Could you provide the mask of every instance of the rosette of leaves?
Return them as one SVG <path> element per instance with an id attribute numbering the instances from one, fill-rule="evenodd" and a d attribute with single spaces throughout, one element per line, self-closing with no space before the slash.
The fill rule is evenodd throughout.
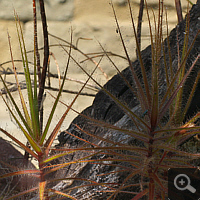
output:
<path id="1" fill-rule="evenodd" d="M 200 154 L 196 151 L 191 151 L 187 148 L 183 148 L 185 143 L 199 133 L 199 124 L 198 124 L 200 104 L 198 100 L 199 94 L 199 40 L 200 25 L 199 18 L 199 4 L 193 6 L 190 12 L 188 12 L 184 20 L 179 23 L 171 32 L 165 40 L 163 37 L 163 27 L 165 23 L 163 1 L 159 1 L 158 17 L 154 19 L 153 24 L 149 18 L 149 14 L 150 10 L 146 4 L 146 10 L 149 21 L 149 27 L 151 39 L 151 45 L 142 51 L 140 49 L 135 26 L 129 0 L 128 2 L 133 29 L 136 40 L 137 52 L 137 59 L 134 63 L 130 60 L 113 5 L 111 4 L 113 9 L 118 31 L 129 65 L 124 71 L 120 72 L 110 56 L 104 51 L 106 55 L 118 72 L 103 88 L 98 82 L 91 78 L 102 90 L 97 94 L 92 106 L 83 111 L 72 123 L 70 128 L 60 134 L 60 146 L 64 145 L 63 150 L 79 148 L 83 153 L 74 153 L 73 158 L 77 161 L 83 157 L 87 151 L 97 152 L 88 163 L 71 165 L 63 171 L 64 177 L 72 177 L 71 172 L 73 171 L 74 182 L 65 185 L 62 181 L 64 191 L 70 191 L 71 195 L 79 199 L 155 199 L 167 199 L 167 172 L 169 168 L 194 168 L 199 164 L 191 160 L 198 160 Z M 60 163 L 71 158 L 68 156 L 64 156 Z M 88 73 L 80 66 L 86 75 Z M 82 178 L 82 181 L 75 179 Z M 56 186 L 58 189 L 61 183 Z"/>

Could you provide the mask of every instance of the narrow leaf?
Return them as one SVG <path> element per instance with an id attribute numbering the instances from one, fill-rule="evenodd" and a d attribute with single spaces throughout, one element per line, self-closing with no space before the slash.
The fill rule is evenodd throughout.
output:
<path id="1" fill-rule="evenodd" d="M 8 38 L 10 50 L 11 59 L 13 67 L 13 69 L 15 77 L 17 88 L 20 98 L 22 107 L 23 109 L 26 120 L 29 126 L 32 127 L 31 120 L 26 106 L 22 93 L 18 79 L 16 69 L 14 63 L 14 61 L 12 51 L 10 37 L 8 32 Z"/>
<path id="2" fill-rule="evenodd" d="M 76 198 L 72 197 L 72 196 L 57 190 L 51 189 L 49 189 L 49 191 L 63 196 L 68 197 L 68 198 L 74 200 L 78 200 Z"/>
<path id="3" fill-rule="evenodd" d="M 9 111 L 15 120 L 21 130 L 26 137 L 29 142 L 34 150 L 38 153 L 41 153 L 42 151 L 40 147 L 37 143 L 32 137 L 30 134 L 30 133 L 27 132 L 21 124 L 11 109 L 5 100 L 3 96 L 2 97 L 6 105 L 9 110 Z"/>
<path id="4" fill-rule="evenodd" d="M 148 189 L 146 189 L 136 195 L 133 199 L 130 200 L 139 200 L 148 193 Z"/>
<path id="5" fill-rule="evenodd" d="M 22 171 L 13 172 L 5 174 L 1 176 L 0 175 L 0 179 L 6 178 L 9 177 L 18 175 L 33 174 L 40 173 L 40 170 L 20 170 Z"/>

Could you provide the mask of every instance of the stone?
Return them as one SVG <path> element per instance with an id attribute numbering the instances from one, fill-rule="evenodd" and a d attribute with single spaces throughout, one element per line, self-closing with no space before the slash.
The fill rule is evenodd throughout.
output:
<path id="1" fill-rule="evenodd" d="M 23 170 L 25 166 L 24 165 L 24 155 L 14 148 L 11 143 L 1 137 L 0 138 L 0 176 L 15 171 L 18 169 Z M 5 179 L 0 179 L 1 198 L 2 197 L 8 197 L 8 196 L 17 192 L 32 188 L 38 184 L 38 179 L 37 179 L 32 176 L 23 175 L 25 176 L 21 176 L 9 177 Z M 32 164 L 30 160 L 29 160 L 27 165 L 28 169 L 36 169 L 34 165 Z"/>
<path id="2" fill-rule="evenodd" d="M 116 5 L 120 6 L 124 6 L 128 3 L 127 2 L 126 0 L 115 0 L 113 1 Z"/>
<path id="3" fill-rule="evenodd" d="M 175 1 L 173 0 L 167 0 L 169 1 L 164 1 L 164 4 L 171 7 L 175 7 Z M 158 1 L 156 0 L 147 0 L 147 4 L 150 6 L 154 6 L 158 4 Z M 187 8 L 188 2 L 187 0 L 181 0 L 181 5 L 185 8 Z M 131 0 L 131 2 L 139 4 L 140 2 L 140 0 Z M 196 3 L 196 0 L 190 0 L 193 4 Z"/>
<path id="4" fill-rule="evenodd" d="M 17 0 L 1 0 L 0 3 L 1 10 L 0 15 L 0 19 L 13 20 L 14 18 L 14 11 L 15 9 L 19 16 L 21 21 L 27 21 L 32 20 L 33 16 L 33 12 L 32 5 L 31 1 Z M 48 19 L 48 20 L 61 21 L 68 21 L 72 19 L 73 17 L 74 4 L 74 0 L 46 0 L 45 3 L 46 15 Z M 37 10 L 39 11 L 39 3 L 37 0 Z M 40 11 L 39 13 L 38 11 L 38 16 L 40 16 Z"/>

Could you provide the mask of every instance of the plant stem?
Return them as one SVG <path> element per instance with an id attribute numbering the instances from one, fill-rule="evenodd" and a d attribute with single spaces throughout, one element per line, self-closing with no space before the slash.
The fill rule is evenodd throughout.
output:
<path id="1" fill-rule="evenodd" d="M 40 108 L 44 92 L 45 82 L 47 70 L 49 54 L 49 48 L 48 35 L 47 24 L 45 11 L 44 2 L 43 0 L 39 0 L 40 6 L 40 10 L 42 22 L 43 29 L 44 47 L 44 56 L 42 72 L 41 77 L 41 84 L 39 88 L 38 101 L 38 108 Z M 42 134 L 43 120 L 43 109 L 41 109 L 40 112 L 40 130 Z"/>
<path id="2" fill-rule="evenodd" d="M 176 11 L 177 11 L 178 22 L 179 24 L 182 20 L 183 21 L 182 9 L 180 0 L 175 0 Z"/>
<path id="3" fill-rule="evenodd" d="M 37 28 L 37 18 L 36 13 L 37 15 L 36 8 L 36 4 L 35 0 L 33 0 L 33 10 L 34 26 L 34 49 L 35 53 L 34 51 L 35 55 L 33 56 L 36 56 L 37 67 L 38 77 L 39 86 L 41 86 L 41 77 L 40 62 L 40 56 L 38 50 L 38 43 Z"/>
<path id="4" fill-rule="evenodd" d="M 143 14 L 144 4 L 144 0 L 141 0 L 140 3 L 140 8 L 138 17 L 137 32 L 137 37 L 139 46 L 139 50 L 141 50 L 141 34 L 142 20 Z M 136 48 L 136 54 L 138 58 L 138 51 Z"/>

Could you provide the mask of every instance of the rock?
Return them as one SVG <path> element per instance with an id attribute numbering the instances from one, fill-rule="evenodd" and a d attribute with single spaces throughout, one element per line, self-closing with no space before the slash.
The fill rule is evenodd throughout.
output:
<path id="1" fill-rule="evenodd" d="M 128 3 L 127 2 L 126 0 L 115 0 L 113 1 L 116 5 L 120 6 L 124 6 Z"/>
<path id="2" fill-rule="evenodd" d="M 23 155 L 18 151 L 7 141 L 0 137 L 0 176 L 14 171 L 22 170 L 24 169 L 23 160 Z M 0 179 L 0 196 L 4 198 L 10 196 L 15 193 L 18 192 L 18 193 L 36 186 L 38 183 L 38 179 L 28 175 L 23 175 L 25 176 L 16 176 L 9 178 L 4 179 Z M 27 169 L 35 169 L 34 165 L 33 165 L 29 160 Z"/>
<path id="3" fill-rule="evenodd" d="M 0 19 L 13 20 L 14 20 L 14 11 L 15 9 L 19 16 L 21 21 L 25 21 L 32 20 L 33 18 L 33 11 L 32 4 L 30 1 L 18 0 L 2 0 L 0 3 L 1 10 L 0 15 Z M 48 20 L 61 21 L 68 21 L 72 19 L 73 17 L 74 4 L 74 0 L 47 0 L 49 1 L 45 1 L 45 3 L 46 15 Z M 39 3 L 37 0 L 37 9 L 39 12 Z M 38 11 L 38 16 L 40 16 L 39 13 Z"/>
<path id="4" fill-rule="evenodd" d="M 164 3 L 167 7 L 168 6 L 172 8 L 175 8 L 175 1 L 164 1 Z M 151 7 L 157 6 L 158 2 L 157 0 L 147 0 L 147 4 L 150 6 L 153 6 Z M 187 0 L 182 0 L 181 3 L 181 5 L 185 8 L 183 9 L 187 8 L 188 2 Z M 140 2 L 140 0 L 131 0 L 131 2 L 139 4 Z M 196 3 L 196 0 L 194 0 L 190 2 L 195 3 Z"/>

